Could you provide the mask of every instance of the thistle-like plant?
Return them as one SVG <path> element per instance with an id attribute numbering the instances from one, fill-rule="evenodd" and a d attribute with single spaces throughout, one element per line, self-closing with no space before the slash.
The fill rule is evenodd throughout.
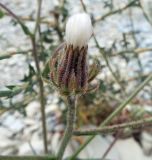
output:
<path id="1" fill-rule="evenodd" d="M 50 78 L 53 85 L 59 92 L 62 95 L 67 98 L 68 106 L 67 123 L 67 127 L 61 144 L 58 153 L 58 159 L 61 160 L 69 140 L 70 140 L 74 126 L 75 118 L 75 104 L 78 96 L 79 94 L 79 96 L 88 92 L 98 87 L 96 86 L 91 87 L 90 83 L 95 77 L 98 73 L 99 71 L 99 67 L 98 63 L 95 63 L 89 67 L 88 65 L 87 56 L 88 46 L 88 42 L 91 37 L 93 33 L 93 29 L 92 27 L 91 20 L 88 14 L 84 13 L 81 13 L 71 16 L 67 22 L 66 26 L 65 37 L 65 42 L 58 46 L 50 60 Z"/>

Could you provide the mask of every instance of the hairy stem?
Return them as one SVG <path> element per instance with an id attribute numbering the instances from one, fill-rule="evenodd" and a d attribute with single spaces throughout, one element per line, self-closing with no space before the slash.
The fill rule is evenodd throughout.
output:
<path id="1" fill-rule="evenodd" d="M 56 158 L 55 157 L 47 156 L 34 156 L 36 155 L 32 156 L 13 156 L 9 155 L 11 156 L 0 156 L 0 160 L 56 160 Z"/>
<path id="2" fill-rule="evenodd" d="M 41 10 L 42 0 L 37 0 L 38 5 L 37 14 L 36 22 L 35 26 L 34 35 L 36 35 L 37 31 L 38 30 L 41 17 Z"/>
<path id="3" fill-rule="evenodd" d="M 100 17 L 98 17 L 94 20 L 97 22 L 101 21 L 108 17 L 118 13 L 122 13 L 120 12 L 124 11 L 129 8 L 132 7 L 136 6 L 136 2 L 138 2 L 138 0 L 132 0 L 134 1 L 130 1 L 128 4 L 121 8 L 111 11 Z"/>
<path id="4" fill-rule="evenodd" d="M 131 95 L 125 99 L 114 111 L 114 112 L 111 113 L 105 120 L 105 121 L 100 124 L 100 127 L 102 127 L 108 124 L 117 114 L 121 112 L 124 107 L 138 94 L 145 86 L 146 85 L 152 80 L 152 74 L 150 74 L 136 89 L 131 93 L 133 94 L 129 94 Z M 75 159 L 80 152 L 90 143 L 95 136 L 94 135 L 90 137 L 89 137 L 84 144 L 83 143 L 80 147 L 70 159 L 70 160 Z"/>
<path id="5" fill-rule="evenodd" d="M 94 34 L 93 33 L 93 37 L 96 45 L 98 49 L 102 55 L 105 61 L 107 66 L 113 77 L 116 82 L 120 87 L 121 88 L 121 92 L 122 92 L 124 96 L 126 95 L 124 86 L 123 86 L 115 74 L 115 73 L 112 68 L 107 57 L 104 49 L 100 47 L 100 46 Z M 85 12 L 87 13 L 87 9 L 83 1 L 84 0 L 80 0 L 82 6 Z"/>
<path id="6" fill-rule="evenodd" d="M 101 159 L 103 159 L 104 160 L 107 156 L 109 152 L 110 152 L 112 148 L 115 144 L 117 141 L 119 137 L 120 133 L 117 133 L 116 137 L 114 139 L 107 149 L 106 150 Z"/>
<path id="7" fill-rule="evenodd" d="M 143 128 L 145 127 L 152 126 L 152 117 L 144 119 L 141 120 L 135 121 L 134 121 L 126 123 L 120 124 L 109 126 L 104 127 L 100 128 L 91 129 L 85 130 L 76 130 L 72 133 L 75 135 L 91 135 L 104 134 L 116 132 L 121 131 L 119 130 L 127 128 L 134 129 Z"/>
<path id="8" fill-rule="evenodd" d="M 119 80 L 119 79 L 116 75 L 111 66 L 108 59 L 107 54 L 106 54 L 104 49 L 100 47 L 100 46 L 95 36 L 94 35 L 94 40 L 96 44 L 96 45 L 103 57 L 109 70 L 111 73 L 116 83 L 119 85 L 124 96 L 126 96 L 125 88 L 124 87 Z"/>
<path id="9" fill-rule="evenodd" d="M 33 51 L 33 55 L 37 70 L 37 75 L 39 86 L 39 90 L 40 90 L 39 94 L 41 106 L 41 112 L 42 120 L 43 136 L 44 149 L 45 153 L 48 153 L 47 142 L 47 137 L 46 124 L 46 120 L 45 109 L 45 105 L 44 90 L 43 81 L 42 81 L 40 69 L 39 65 L 39 61 L 38 59 L 36 46 L 35 37 L 34 37 L 30 40 L 32 41 Z"/>
<path id="10" fill-rule="evenodd" d="M 148 23 L 152 26 L 152 21 L 145 11 L 142 5 L 141 6 L 141 2 L 139 0 L 139 5 L 142 11 L 144 16 Z"/>
<path id="11" fill-rule="evenodd" d="M 15 15 L 17 14 L 15 14 L 3 4 L 1 2 L 0 5 L 6 12 L 7 10 L 7 14 L 8 12 L 13 18 L 17 20 L 17 22 L 21 25 L 23 25 L 23 23 L 18 16 Z"/>
<path id="12" fill-rule="evenodd" d="M 48 153 L 47 140 L 46 122 L 45 107 L 44 89 L 43 82 L 41 77 L 41 73 L 40 69 L 38 56 L 37 54 L 36 39 L 36 33 L 37 33 L 40 20 L 40 15 L 42 0 L 38 0 L 38 8 L 36 22 L 35 26 L 34 35 L 31 39 L 33 50 L 33 55 L 35 63 L 37 70 L 37 75 L 39 86 L 39 90 L 40 90 L 39 94 L 41 106 L 41 110 L 42 122 L 43 135 L 44 151 L 46 153 Z"/>
<path id="13" fill-rule="evenodd" d="M 0 156 L 0 160 L 58 160 L 56 157 L 46 156 Z M 86 158 L 88 159 L 76 159 L 79 160 L 110 160 L 108 159 L 100 159 L 88 158 L 90 159 Z"/>
<path id="14" fill-rule="evenodd" d="M 39 25 L 40 17 L 40 13 L 42 0 L 38 0 L 38 7 L 37 18 L 35 27 L 35 31 L 33 35 L 29 30 L 24 24 L 18 17 L 18 16 L 9 9 L 4 5 L 1 3 L 0 2 L 0 6 L 6 11 L 19 23 L 23 30 L 25 34 L 26 34 L 30 37 L 32 45 L 32 51 L 35 63 L 36 64 L 37 74 L 38 84 L 39 82 L 40 96 L 39 94 L 40 98 L 41 107 L 42 121 L 43 133 L 44 149 L 46 154 L 48 152 L 47 145 L 47 140 L 46 125 L 45 108 L 45 104 L 44 91 L 43 82 L 41 78 L 41 73 L 39 65 L 39 60 L 37 55 L 36 38 L 35 40 L 37 30 L 38 28 L 37 26 Z"/>
<path id="15" fill-rule="evenodd" d="M 59 149 L 58 153 L 57 157 L 58 155 L 58 160 L 62 160 L 62 158 L 64 154 L 66 147 L 67 146 L 70 139 L 72 135 L 75 121 L 75 112 L 76 108 L 75 110 L 76 97 L 69 96 L 67 99 L 68 106 L 67 121 L 67 126 L 65 131 L 64 136 Z"/>

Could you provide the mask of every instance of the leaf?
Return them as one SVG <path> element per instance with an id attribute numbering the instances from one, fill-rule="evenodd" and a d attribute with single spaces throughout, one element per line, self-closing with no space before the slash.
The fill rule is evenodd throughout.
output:
<path id="1" fill-rule="evenodd" d="M 32 34 L 27 26 L 22 23 L 20 23 L 20 24 L 22 28 L 22 29 L 26 35 L 32 36 Z"/>
<path id="2" fill-rule="evenodd" d="M 95 61 L 92 65 L 89 66 L 89 77 L 88 82 L 90 82 L 96 77 L 100 70 L 101 66 L 100 67 L 100 63 L 96 58 Z"/>
<path id="3" fill-rule="evenodd" d="M 0 18 L 3 18 L 5 14 L 1 9 L 0 12 Z"/>
<path id="4" fill-rule="evenodd" d="M 104 81 L 100 80 L 99 86 L 99 90 L 102 92 L 106 92 L 107 88 L 105 84 L 104 85 Z"/>
<path id="5" fill-rule="evenodd" d="M 0 93 L 0 97 L 12 97 L 18 94 L 22 91 L 22 88 L 21 88 L 17 86 L 5 86 L 10 89 L 8 90 L 1 90 Z"/>
<path id="6" fill-rule="evenodd" d="M 24 82 L 28 82 L 27 81 L 29 82 L 32 81 L 32 78 L 36 73 L 32 65 L 29 64 L 29 71 L 28 75 L 25 75 L 23 79 L 20 81 Z"/>
<path id="7" fill-rule="evenodd" d="M 1 55 L 0 58 L 0 60 L 6 59 L 11 57 L 11 55 Z"/>
<path id="8" fill-rule="evenodd" d="M 46 63 L 42 73 L 42 77 L 46 79 L 49 79 L 50 68 L 49 65 L 49 61 L 46 62 L 48 63 Z"/>
<path id="9" fill-rule="evenodd" d="M 14 96 L 20 93 L 23 89 L 19 87 L 15 87 L 13 90 L 12 95 L 10 96 Z"/>
<path id="10" fill-rule="evenodd" d="M 12 85 L 5 86 L 9 89 L 12 90 L 17 86 L 13 85 Z"/>
<path id="11" fill-rule="evenodd" d="M 12 93 L 12 91 L 10 90 L 3 90 L 5 91 L 0 91 L 0 97 L 10 97 Z"/>

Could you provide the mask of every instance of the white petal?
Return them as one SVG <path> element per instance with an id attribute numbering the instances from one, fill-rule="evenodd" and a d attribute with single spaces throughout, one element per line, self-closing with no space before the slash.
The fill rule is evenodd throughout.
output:
<path id="1" fill-rule="evenodd" d="M 66 42 L 67 44 L 71 44 L 75 47 L 79 47 L 79 48 L 83 46 L 87 45 L 88 42 L 91 37 L 91 36 L 93 32 L 93 30 L 91 20 L 89 15 L 85 13 L 78 13 L 80 14 L 76 14 L 70 17 L 67 22 L 66 27 L 65 36 Z"/>

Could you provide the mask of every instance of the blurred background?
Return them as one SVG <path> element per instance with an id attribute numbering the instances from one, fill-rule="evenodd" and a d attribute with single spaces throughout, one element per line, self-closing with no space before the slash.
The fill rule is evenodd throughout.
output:
<path id="1" fill-rule="evenodd" d="M 77 118 L 76 127 L 89 128 L 97 126 L 132 92 L 152 71 L 152 0 L 82 0 L 42 0 L 42 5 L 39 31 L 36 42 L 38 59 L 41 71 L 43 71 L 46 63 L 57 46 L 64 41 L 64 37 L 65 25 L 68 17 L 75 13 L 84 12 L 88 12 L 92 18 L 92 22 L 94 27 L 94 34 L 89 43 L 88 55 L 90 64 L 95 59 L 99 60 L 101 66 L 100 72 L 93 83 L 99 83 L 99 89 L 94 92 L 85 95 L 80 98 L 77 109 Z M 20 26 L 7 12 L 0 8 L 0 155 L 28 155 L 35 154 L 39 155 L 44 153 L 43 140 L 42 117 L 39 94 L 39 84 L 36 75 L 36 68 L 32 52 L 32 47 L 30 39 L 23 31 Z M 101 158 L 104 156 L 112 160 L 152 160 L 152 128 L 148 127 L 143 129 L 131 130 L 125 134 L 117 134 L 98 135 L 78 156 L 82 158 Z M 63 101 L 55 90 L 45 82 L 43 85 L 44 92 L 46 123 L 48 146 L 48 152 L 53 155 L 57 150 L 66 125 L 66 107 Z M 152 115 L 152 82 L 145 87 L 123 111 L 112 120 L 111 124 L 118 124 L 135 120 L 143 119 Z M 32 33 L 34 30 L 38 3 L 37 0 L 1 0 L 2 3 L 19 17 L 24 22 Z M 85 141 L 86 137 L 73 137 L 65 153 L 65 157 L 74 153 L 80 144 Z"/>

